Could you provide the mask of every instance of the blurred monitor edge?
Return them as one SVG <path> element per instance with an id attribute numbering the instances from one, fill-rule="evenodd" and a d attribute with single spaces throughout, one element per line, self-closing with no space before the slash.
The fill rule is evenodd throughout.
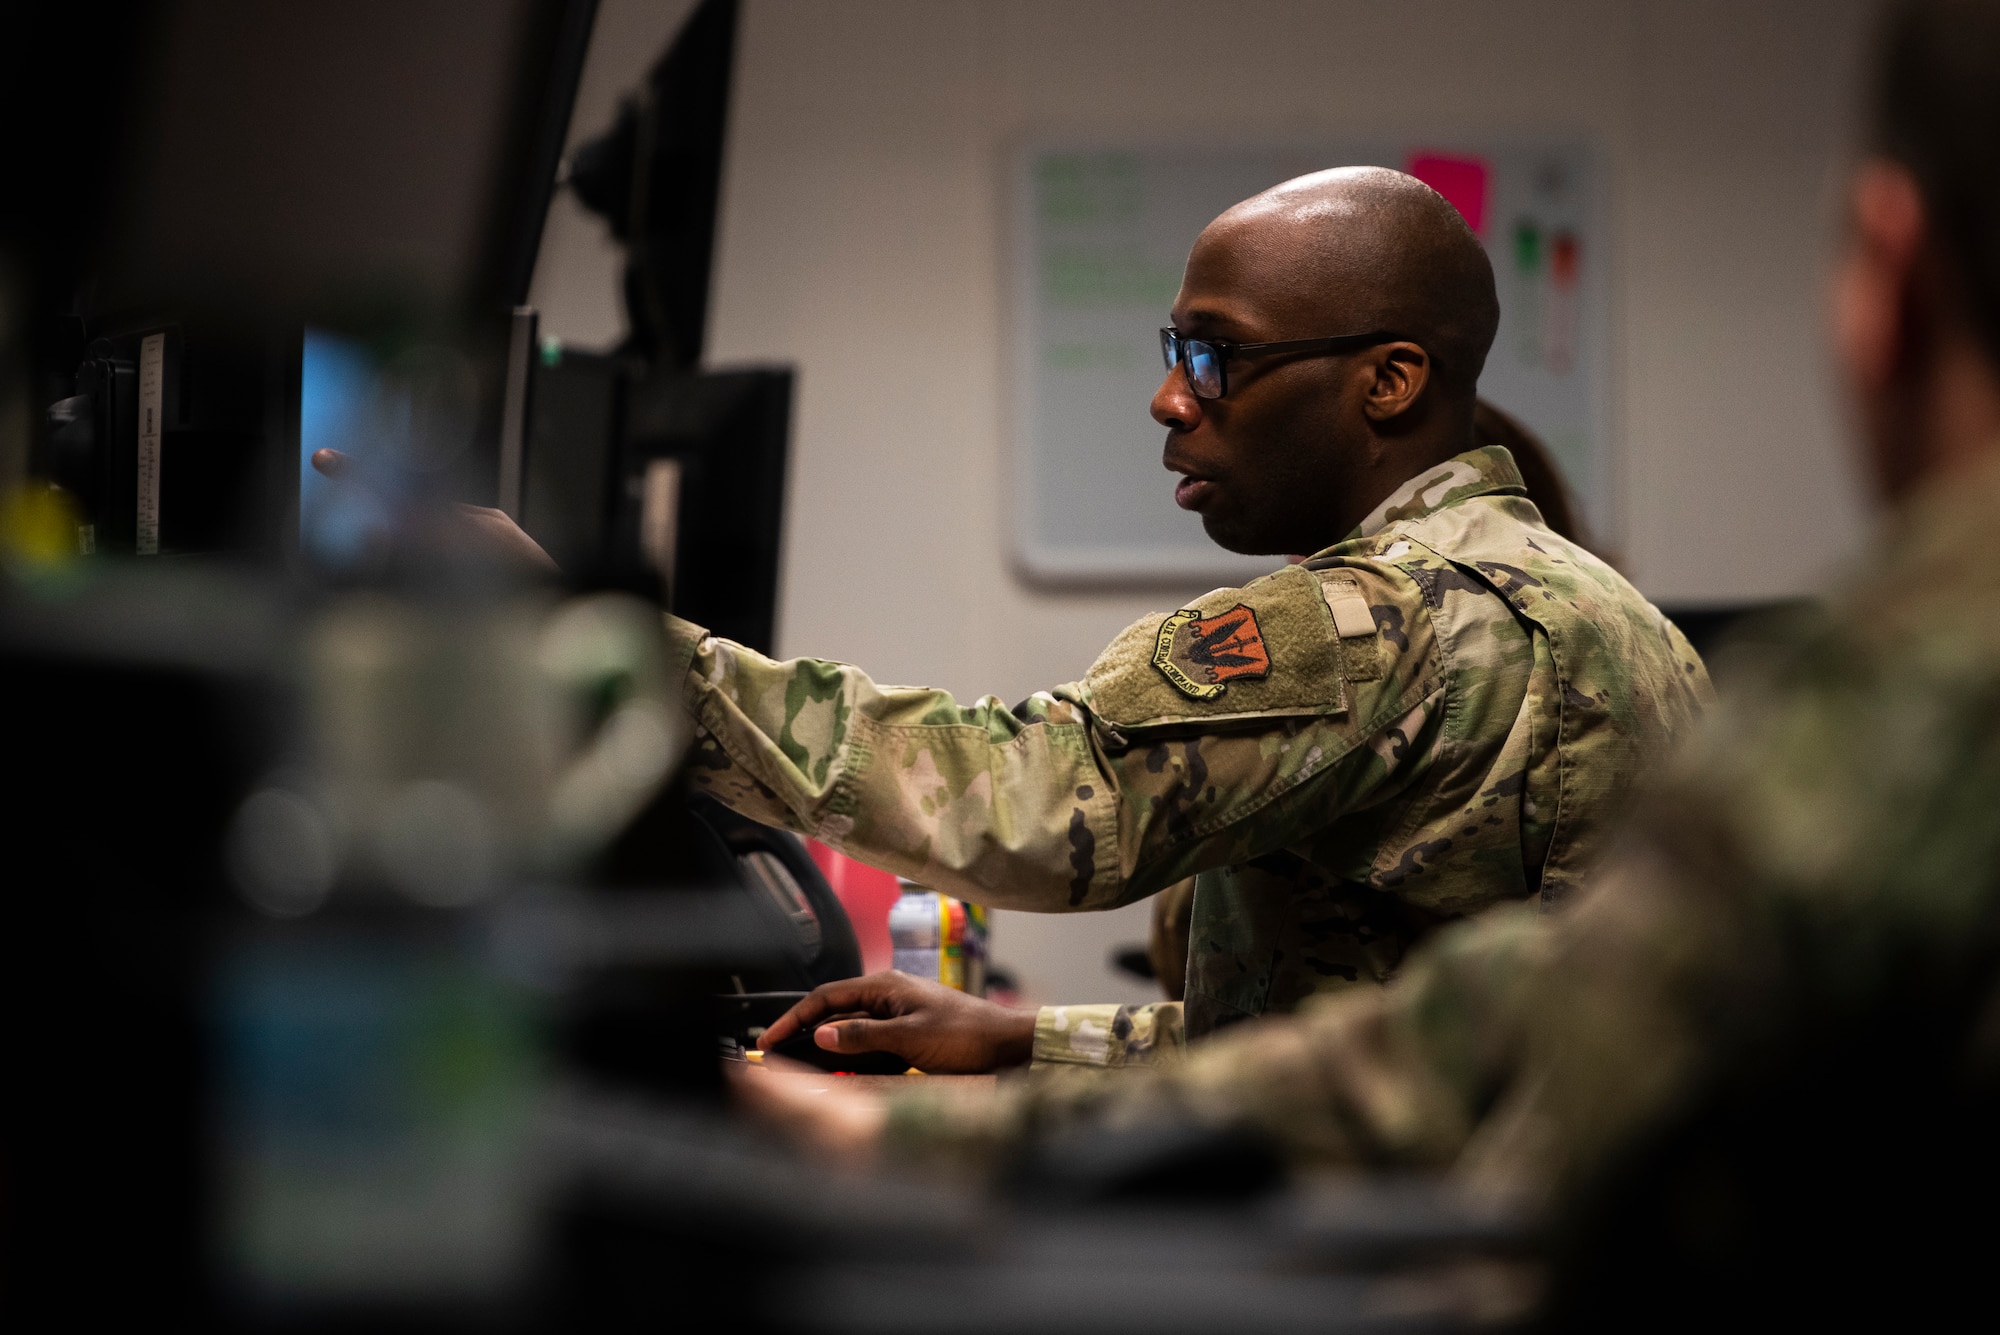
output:
<path id="1" fill-rule="evenodd" d="M 135 119 L 134 166 L 118 199 L 97 300 L 107 310 L 165 306 L 258 321 L 308 321 L 364 335 L 455 332 L 523 299 L 580 73 L 596 0 L 362 0 L 335 7 L 267 6 L 248 0 L 184 0 L 168 10 L 147 79 L 149 114 Z"/>

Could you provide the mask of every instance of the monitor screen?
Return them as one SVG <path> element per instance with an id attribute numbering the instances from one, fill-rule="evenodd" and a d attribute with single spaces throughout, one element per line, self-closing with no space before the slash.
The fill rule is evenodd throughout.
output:
<path id="1" fill-rule="evenodd" d="M 356 567 L 386 535 L 390 520 L 387 509 L 365 488 L 339 486 L 311 466 L 311 458 L 318 449 L 335 449 L 365 465 L 371 458 L 366 422 L 377 392 L 378 378 L 375 360 L 363 343 L 309 328 L 304 332 L 300 380 L 299 458 L 299 532 L 301 552 L 316 565 L 337 569 Z"/>

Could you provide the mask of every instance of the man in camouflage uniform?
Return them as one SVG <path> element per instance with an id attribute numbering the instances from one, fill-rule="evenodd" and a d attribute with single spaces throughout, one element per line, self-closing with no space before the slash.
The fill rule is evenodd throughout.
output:
<path id="1" fill-rule="evenodd" d="M 1515 418 L 1481 398 L 1474 405 L 1474 445 L 1501 447 L 1508 452 L 1542 521 L 1560 537 L 1594 551 L 1598 550 L 1590 537 L 1566 482 L 1544 443 Z M 1186 878 L 1153 895 L 1146 952 L 1151 971 L 1168 1000 L 1179 1001 L 1184 998 L 1191 933 L 1195 878 Z"/>
<path id="2" fill-rule="evenodd" d="M 1663 757 L 1706 698 L 1706 674 L 1681 635 L 1613 570 L 1542 523 L 1506 450 L 1471 447 L 1473 388 L 1497 319 L 1490 269 L 1475 237 L 1440 196 L 1400 173 L 1364 168 L 1301 178 L 1230 210 L 1196 244 L 1174 313 L 1179 332 L 1242 346 L 1342 329 L 1382 331 L 1261 361 L 1237 351 L 1224 382 L 1199 347 L 1170 367 L 1153 412 L 1170 430 L 1166 462 L 1187 476 L 1178 493 L 1222 543 L 1243 551 L 1317 550 L 1308 560 L 1126 629 L 1080 680 L 1008 708 L 990 697 L 966 707 L 939 691 L 878 687 L 855 668 L 812 660 L 774 662 L 677 620 L 671 628 L 700 735 L 694 781 L 733 808 L 973 902 L 1041 912 L 1115 908 L 1198 872 L 1183 1028 L 1190 1037 L 1351 984 L 1384 982 L 1432 927 L 1510 900 L 1561 901 L 1593 858 L 1630 779 Z M 1032 1027 L 999 1008 L 953 1017 L 993 1041 L 941 1054 L 935 1013 L 909 981 L 880 977 L 823 989 L 766 1035 L 772 1044 L 823 1016 L 862 1009 L 895 1019 L 839 1021 L 820 1040 L 848 1051 L 886 1047 L 933 1069 L 982 1069 L 1019 1059 L 1121 1066 L 1180 1048 L 1181 1007 L 1048 1007 Z"/>
<path id="3" fill-rule="evenodd" d="M 854 1097 L 767 1102 L 807 1138 L 856 1159 L 876 1152 L 979 1174 L 1019 1156 L 1026 1142 L 1080 1128 L 1170 1123 L 1252 1128 L 1300 1164 L 1449 1169 L 1464 1184 L 1543 1205 L 1556 1223 L 1559 1315 L 1579 1328 L 1677 1328 L 1766 1309 L 1802 1326 L 1813 1316 L 1893 1315 L 1883 1329 L 1925 1328 L 1913 1314 L 1969 1292 L 1990 1307 L 1990 1206 L 2000 1162 L 2000 661 L 2000 247 L 2000 5 L 1937 0 L 1905 7 L 1889 28 L 1875 155 L 1857 171 L 1837 292 L 1837 345 L 1894 521 L 1827 610 L 1744 646 L 1718 708 L 1574 906 L 1557 916 L 1506 908 L 1438 935 L 1387 988 L 1321 998 L 1300 1014 L 1221 1036 L 1172 1069 L 1024 1077 L 987 1102 L 914 1096 L 887 1107 Z"/>

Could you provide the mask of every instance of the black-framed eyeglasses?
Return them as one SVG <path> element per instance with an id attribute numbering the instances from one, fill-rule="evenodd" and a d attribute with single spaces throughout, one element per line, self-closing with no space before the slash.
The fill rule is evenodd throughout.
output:
<path id="1" fill-rule="evenodd" d="M 1385 330 L 1330 337 L 1248 344 L 1186 338 L 1169 326 L 1159 329 L 1163 359 L 1168 370 L 1181 365 L 1192 392 L 1202 400 L 1222 399 L 1228 393 L 1227 364 L 1231 359 L 1299 353 L 1339 353 L 1403 339 L 1401 335 Z"/>

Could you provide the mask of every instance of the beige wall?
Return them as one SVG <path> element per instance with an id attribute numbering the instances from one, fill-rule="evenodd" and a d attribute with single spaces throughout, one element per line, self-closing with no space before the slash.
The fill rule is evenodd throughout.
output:
<path id="1" fill-rule="evenodd" d="M 1821 352 L 1819 278 L 1830 236 L 1865 7 L 1853 0 L 1412 0 L 1390 9 L 1347 0 L 748 0 L 741 44 L 711 329 L 712 361 L 786 360 L 801 367 L 780 647 L 860 662 L 880 678 L 1013 698 L 1077 675 L 1119 626 L 1174 599 L 1171 591 L 1049 593 L 1025 587 L 1010 573 L 1003 354 L 1001 168 L 1011 142 L 1043 130 L 1160 143 L 1168 125 L 1213 142 L 1393 132 L 1582 130 L 1604 146 L 1614 179 L 1614 396 L 1625 566 L 1652 597 L 1679 602 L 1771 597 L 1809 589 L 1858 538 L 1862 521 Z M 1087 919 L 1002 917 L 998 950 L 1046 994 L 1080 999 L 1146 995 L 1101 967 L 1109 941 L 1143 936 L 1142 907 Z M 616 339 L 615 255 L 567 203 L 553 217 L 537 293 L 549 331 L 586 344 Z M 577 130 L 598 129 L 687 6 L 606 0 Z"/>

